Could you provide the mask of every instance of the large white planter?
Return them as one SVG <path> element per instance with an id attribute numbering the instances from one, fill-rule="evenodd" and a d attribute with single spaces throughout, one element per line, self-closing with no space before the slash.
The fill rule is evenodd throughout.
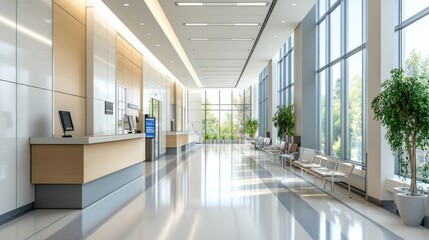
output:
<path id="1" fill-rule="evenodd" d="M 394 188 L 393 189 L 394 203 L 396 208 L 398 212 L 400 212 L 399 210 L 398 199 L 397 201 L 398 196 L 397 198 L 397 193 L 409 193 L 409 188 L 407 187 L 396 187 Z"/>
<path id="2" fill-rule="evenodd" d="M 399 213 L 404 224 L 408 226 L 419 226 L 425 214 L 428 199 L 427 195 L 420 194 L 416 196 L 412 196 L 407 193 L 397 193 L 397 202 Z"/>

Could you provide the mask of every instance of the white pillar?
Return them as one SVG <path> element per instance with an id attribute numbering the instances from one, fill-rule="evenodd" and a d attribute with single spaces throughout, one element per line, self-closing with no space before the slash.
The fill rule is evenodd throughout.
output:
<path id="1" fill-rule="evenodd" d="M 367 1 L 368 7 L 368 15 L 367 20 L 368 22 L 367 51 L 368 82 L 367 87 L 368 91 L 367 98 L 368 105 L 367 124 L 368 137 L 367 146 L 367 192 L 370 199 L 380 204 L 385 200 L 391 200 L 393 195 L 385 190 L 385 179 L 390 178 L 394 176 L 394 158 L 389 145 L 384 137 L 386 130 L 380 126 L 380 122 L 373 120 L 374 114 L 370 106 L 371 102 L 381 91 L 380 83 L 390 77 L 390 70 L 395 67 L 395 48 L 396 48 L 394 31 L 395 15 L 395 1 L 387 0 L 371 0 Z"/>

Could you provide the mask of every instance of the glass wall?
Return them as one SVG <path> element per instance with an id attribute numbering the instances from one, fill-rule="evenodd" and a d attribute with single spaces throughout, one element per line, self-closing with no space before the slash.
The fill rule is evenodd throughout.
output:
<path id="1" fill-rule="evenodd" d="M 413 0 L 399 0 L 398 3 L 397 25 L 395 27 L 395 31 L 398 37 L 398 67 L 403 68 L 408 75 L 413 76 L 429 76 L 429 35 L 426 34 L 429 24 L 429 1 Z M 422 167 L 427 157 L 427 153 L 420 149 L 418 149 L 417 154 L 419 158 L 418 167 Z"/>
<path id="2" fill-rule="evenodd" d="M 260 74 L 259 77 L 258 98 L 258 105 L 259 113 L 258 120 L 259 125 L 258 128 L 259 136 L 266 136 L 266 134 L 268 130 L 268 93 L 267 95 L 268 89 L 268 66 L 266 66 Z"/>
<path id="3" fill-rule="evenodd" d="M 211 137 L 216 136 L 218 140 L 222 138 L 229 139 L 240 139 L 244 137 L 245 121 L 251 117 L 251 86 L 247 90 L 207 90 L 202 93 L 202 115 L 203 135 L 210 134 Z"/>
<path id="4" fill-rule="evenodd" d="M 293 70 L 294 66 L 293 51 L 293 40 L 294 36 L 292 35 L 279 51 L 280 56 L 280 60 L 278 62 L 278 71 L 277 75 L 278 91 L 278 105 L 282 106 L 287 105 L 293 104 L 293 97 L 294 75 Z"/>
<path id="5" fill-rule="evenodd" d="M 365 105 L 364 94 L 366 75 L 365 69 L 366 39 L 366 0 L 318 0 L 317 33 L 318 37 L 317 78 L 319 106 L 319 149 L 326 154 L 362 163 L 365 150 L 364 140 L 365 136 L 364 128 L 365 124 L 364 109 Z"/>

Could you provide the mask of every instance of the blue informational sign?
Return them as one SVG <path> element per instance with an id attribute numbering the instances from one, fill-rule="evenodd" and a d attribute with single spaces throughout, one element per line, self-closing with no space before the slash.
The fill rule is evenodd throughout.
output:
<path id="1" fill-rule="evenodd" d="M 145 118 L 145 128 L 146 138 L 155 138 L 155 124 L 156 126 L 155 122 L 155 118 L 151 117 L 147 117 L 149 118 Z"/>

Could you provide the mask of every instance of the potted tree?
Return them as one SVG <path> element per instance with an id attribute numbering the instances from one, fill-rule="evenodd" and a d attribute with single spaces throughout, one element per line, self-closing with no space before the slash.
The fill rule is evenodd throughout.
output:
<path id="1" fill-rule="evenodd" d="M 211 136 L 209 132 L 206 132 L 203 137 L 206 144 L 208 143 L 208 142 L 211 138 Z"/>
<path id="2" fill-rule="evenodd" d="M 399 168 L 399 174 L 405 178 L 410 174 L 410 187 L 408 193 L 397 193 L 397 202 L 399 213 L 405 225 L 410 225 L 414 226 L 419 225 L 424 216 L 427 203 L 427 195 L 419 194 L 417 188 L 417 149 L 427 149 L 429 145 L 429 84 L 427 78 L 419 77 L 410 77 L 405 75 L 403 69 L 393 69 L 391 72 L 391 78 L 386 80 L 381 84 L 382 90 L 380 94 L 371 102 L 371 107 L 374 112 L 374 119 L 380 121 L 382 125 L 386 127 L 387 131 L 385 137 L 390 145 L 392 151 L 398 153 Z M 427 162 L 420 168 L 427 171 L 428 164 Z M 422 175 L 427 176 L 427 172 Z M 404 150 L 406 154 L 404 159 Z"/>
<path id="3" fill-rule="evenodd" d="M 217 133 L 213 133 L 211 136 L 211 137 L 213 141 L 213 143 L 217 143 L 218 135 Z"/>
<path id="4" fill-rule="evenodd" d="M 226 135 L 225 133 L 221 133 L 220 135 L 221 143 L 225 143 Z"/>
<path id="5" fill-rule="evenodd" d="M 294 108 L 292 104 L 287 106 L 277 106 L 277 110 L 272 120 L 275 127 L 276 127 L 278 131 L 278 135 L 280 139 L 285 139 L 287 135 L 293 137 L 294 133 L 294 111 L 293 113 Z"/>
<path id="6" fill-rule="evenodd" d="M 246 133 L 250 135 L 248 136 L 253 139 L 255 136 L 258 126 L 258 121 L 255 119 L 248 119 L 246 122 Z"/>

